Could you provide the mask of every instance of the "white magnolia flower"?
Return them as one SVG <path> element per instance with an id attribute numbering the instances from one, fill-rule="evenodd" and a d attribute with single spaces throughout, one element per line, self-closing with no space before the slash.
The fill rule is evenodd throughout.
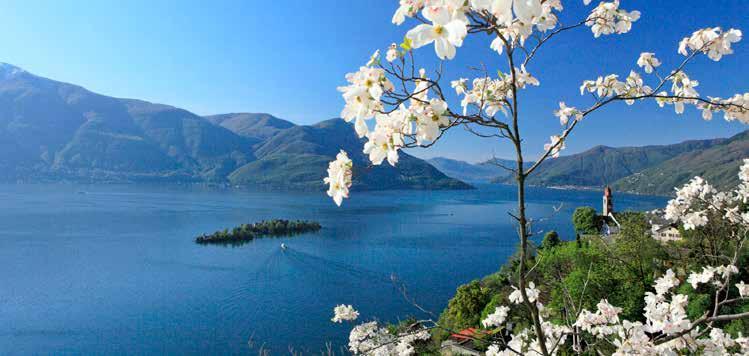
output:
<path id="1" fill-rule="evenodd" d="M 471 0 L 471 6 L 474 10 L 481 11 L 487 11 L 497 18 L 497 23 L 507 26 L 511 24 L 513 20 L 513 15 L 512 11 L 513 5 L 513 0 Z"/>
<path id="2" fill-rule="evenodd" d="M 734 285 L 738 290 L 741 297 L 744 298 L 749 297 L 749 284 L 746 284 L 742 281 Z"/>
<path id="3" fill-rule="evenodd" d="M 640 56 L 637 61 L 637 65 L 644 69 L 646 73 L 651 74 L 653 70 L 661 65 L 661 61 L 656 58 L 654 53 L 644 52 L 640 54 Z"/>
<path id="4" fill-rule="evenodd" d="M 608 2 L 602 2 L 592 10 L 591 14 L 587 17 L 586 25 L 590 27 L 596 39 L 602 35 L 609 35 L 614 33 L 621 34 L 629 32 L 633 22 L 637 21 L 640 17 L 640 11 L 635 11 L 629 12 L 619 8 L 619 0 Z"/>
<path id="5" fill-rule="evenodd" d="M 400 0 L 400 4 L 393 17 L 392 22 L 397 25 L 402 24 L 405 20 L 406 17 L 412 17 L 418 13 L 424 6 L 425 0 Z"/>
<path id="6" fill-rule="evenodd" d="M 433 24 L 421 24 L 409 31 L 406 35 L 412 42 L 412 47 L 416 49 L 434 42 L 435 46 L 435 50 L 439 59 L 450 59 L 454 58 L 456 51 L 456 47 L 462 46 L 463 40 L 467 34 L 467 23 L 462 20 L 452 18 L 447 6 L 427 6 L 422 12 L 423 16 Z"/>
<path id="7" fill-rule="evenodd" d="M 530 282 L 528 286 L 525 290 L 529 302 L 534 303 L 538 298 L 540 291 L 535 288 L 534 282 Z M 508 297 L 511 302 L 515 304 L 519 304 L 523 302 L 522 295 L 520 290 L 513 286 L 512 285 L 513 291 Z"/>
<path id="8" fill-rule="evenodd" d="M 348 198 L 349 194 L 349 189 L 352 183 L 352 162 L 345 151 L 341 150 L 336 157 L 336 160 L 329 163 L 329 167 L 327 171 L 328 177 L 324 178 L 324 183 L 328 184 L 329 188 L 327 194 L 332 197 L 335 203 L 340 206 L 344 198 Z"/>
<path id="9" fill-rule="evenodd" d="M 455 89 L 456 93 L 459 95 L 465 94 L 465 93 L 467 89 L 466 83 L 468 79 L 464 78 L 460 78 L 460 79 L 452 81 L 451 82 L 451 87 Z"/>
<path id="10" fill-rule="evenodd" d="M 541 4 L 541 0 L 513 0 L 513 10 L 518 19 L 523 22 L 527 24 L 533 24 L 535 19 L 541 16 L 543 9 Z"/>
<path id="11" fill-rule="evenodd" d="M 421 112 L 417 113 L 416 134 L 417 143 L 421 144 L 425 142 L 432 142 L 440 136 L 441 132 L 441 128 L 449 126 L 450 122 L 449 118 L 446 114 L 448 107 L 447 103 L 445 101 L 434 98 L 429 101 L 429 105 L 424 106 Z"/>
<path id="12" fill-rule="evenodd" d="M 399 55 L 398 50 L 397 44 L 393 43 L 392 43 L 389 48 L 386 54 L 386 59 L 388 62 L 392 62 L 396 59 L 397 59 Z"/>
<path id="13" fill-rule="evenodd" d="M 391 166 L 395 166 L 398 161 L 398 150 L 404 146 L 403 133 L 407 111 L 402 107 L 390 114 L 376 114 L 376 124 L 375 129 L 367 134 L 368 141 L 365 143 L 363 152 L 369 155 L 370 161 L 375 165 L 380 165 L 386 157 Z"/>
<path id="14" fill-rule="evenodd" d="M 354 309 L 351 305 L 339 305 L 334 308 L 334 317 L 330 320 L 336 323 L 341 323 L 344 321 L 352 321 L 357 319 L 360 313 Z"/>
<path id="15" fill-rule="evenodd" d="M 559 102 L 560 109 L 555 111 L 554 114 L 555 116 L 559 117 L 561 126 L 567 125 L 569 118 L 573 117 L 577 121 L 581 120 L 583 116 L 581 112 L 577 109 L 573 107 L 567 107 L 564 102 Z"/>
<path id="16" fill-rule="evenodd" d="M 527 85 L 539 86 L 540 82 L 527 71 L 524 65 L 521 65 L 521 69 L 515 68 L 516 83 L 518 88 L 523 89 Z"/>
<path id="17" fill-rule="evenodd" d="M 686 56 L 690 54 L 688 50 L 705 53 L 711 59 L 718 62 L 724 55 L 733 54 L 732 44 L 738 42 L 742 39 L 742 31 L 735 29 L 731 29 L 728 31 L 723 32 L 720 27 L 702 29 L 695 32 L 689 37 L 684 38 L 680 43 L 678 52 Z"/>
<path id="18" fill-rule="evenodd" d="M 380 100 L 381 96 L 385 92 L 394 90 L 394 86 L 387 78 L 384 69 L 368 66 L 364 66 L 354 73 L 349 73 L 345 76 L 349 84 L 338 88 L 342 95 L 346 104 L 341 113 L 341 117 L 348 122 L 355 121 L 355 128 L 359 137 L 364 137 L 368 131 L 368 128 L 365 121 L 372 118 L 376 112 L 381 111 L 383 106 Z M 379 61 L 379 53 L 377 52 L 372 57 L 375 61 Z M 371 58 L 370 63 L 374 61 Z"/>
<path id="19" fill-rule="evenodd" d="M 656 280 L 654 285 L 657 295 L 663 295 L 670 291 L 673 288 L 679 285 L 680 283 L 671 269 L 668 269 L 664 275 Z"/>
<path id="20" fill-rule="evenodd" d="M 550 152 L 550 156 L 554 158 L 558 158 L 562 150 L 565 149 L 565 145 L 564 141 L 561 136 L 554 135 L 550 137 L 550 143 L 544 144 L 544 150 Z"/>
<path id="21" fill-rule="evenodd" d="M 687 277 L 687 282 L 690 283 L 693 289 L 697 289 L 700 284 L 705 284 L 711 281 L 715 275 L 716 270 L 712 267 L 703 267 L 703 270 L 700 272 L 693 272 Z"/>
<path id="22" fill-rule="evenodd" d="M 482 322 L 482 325 L 486 328 L 494 327 L 498 327 L 504 324 L 510 310 L 510 308 L 505 306 L 498 306 L 493 313 L 489 314 Z"/>

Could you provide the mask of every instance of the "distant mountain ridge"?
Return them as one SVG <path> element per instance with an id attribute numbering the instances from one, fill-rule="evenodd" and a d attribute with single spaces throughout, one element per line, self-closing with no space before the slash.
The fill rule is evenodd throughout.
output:
<path id="1" fill-rule="evenodd" d="M 733 188 L 739 184 L 738 172 L 744 158 L 749 158 L 749 130 L 722 141 L 704 149 L 693 150 L 676 156 L 659 164 L 618 180 L 612 184 L 615 189 L 646 194 L 655 194 L 668 195 L 673 194 L 674 188 L 682 185 L 695 176 L 700 176 L 706 179 L 712 185 L 722 189 Z"/>
<path id="2" fill-rule="evenodd" d="M 494 181 L 509 179 L 513 173 L 499 165 L 509 168 L 515 168 L 515 161 L 503 159 L 492 159 L 478 163 L 471 163 L 463 161 L 441 157 L 436 157 L 427 160 L 427 162 L 444 173 L 448 176 L 465 182 L 474 183 L 490 183 Z M 526 162 L 525 167 L 529 167 L 531 163 Z"/>
<path id="3" fill-rule="evenodd" d="M 742 159 L 749 156 L 749 130 L 727 139 L 692 140 L 670 145 L 657 145 L 638 147 L 626 147 L 616 148 L 604 146 L 597 146 L 586 151 L 545 161 L 527 180 L 530 185 L 550 187 L 599 188 L 610 184 L 615 190 L 640 194 L 667 195 L 673 194 L 674 188 L 682 185 L 693 177 L 698 175 L 709 180 L 713 185 L 723 188 L 734 186 L 738 183 L 737 173 Z M 512 177 L 499 177 L 493 181 L 499 183 L 513 183 Z"/>
<path id="4" fill-rule="evenodd" d="M 365 166 L 361 143 L 350 126 L 341 120 L 328 120 L 312 126 L 299 126 L 268 114 L 236 113 L 202 117 L 180 108 L 133 99 L 120 99 L 97 94 L 78 86 L 37 76 L 9 64 L 0 64 L 0 150 L 0 181 L 12 182 L 69 181 L 104 182 L 210 182 L 284 189 L 325 189 L 321 179 L 326 174 L 327 162 L 333 159 L 339 148 L 347 150 L 362 170 Z M 463 189 L 471 187 L 445 175 L 422 160 L 401 153 L 402 164 L 395 168 L 383 166 L 371 167 L 357 173 L 354 189 Z"/>

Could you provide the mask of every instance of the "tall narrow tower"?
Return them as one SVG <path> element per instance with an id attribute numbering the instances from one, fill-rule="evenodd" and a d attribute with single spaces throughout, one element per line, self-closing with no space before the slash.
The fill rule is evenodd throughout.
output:
<path id="1" fill-rule="evenodd" d="M 613 198 L 611 188 L 607 185 L 604 190 L 603 201 L 603 216 L 609 216 L 609 214 L 613 213 Z"/>

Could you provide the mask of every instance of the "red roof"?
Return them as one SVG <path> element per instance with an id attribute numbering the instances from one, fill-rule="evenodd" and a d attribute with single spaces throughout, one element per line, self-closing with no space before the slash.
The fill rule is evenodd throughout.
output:
<path id="1" fill-rule="evenodd" d="M 454 339 L 457 341 L 462 341 L 467 340 L 474 339 L 477 331 L 476 328 L 469 328 L 453 334 L 449 337 Z M 484 333 L 483 331 L 480 332 Z"/>

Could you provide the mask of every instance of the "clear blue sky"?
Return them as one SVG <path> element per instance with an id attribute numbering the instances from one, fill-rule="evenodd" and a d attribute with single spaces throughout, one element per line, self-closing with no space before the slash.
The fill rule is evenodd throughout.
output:
<path id="1" fill-rule="evenodd" d="M 233 112 L 265 112 L 305 125 L 338 116 L 343 103 L 335 87 L 344 83 L 343 75 L 363 64 L 374 49 L 399 41 L 409 28 L 409 22 L 398 28 L 389 22 L 398 1 L 377 0 L 244 1 L 5 1 L 0 4 L 0 22 L 5 30 L 0 33 L 0 59 L 42 76 L 77 84 L 106 95 L 135 98 L 174 105 L 201 114 Z M 582 107 L 585 102 L 578 92 L 580 81 L 613 72 L 626 76 L 641 51 L 654 51 L 664 62 L 664 68 L 672 68 L 683 58 L 675 53 L 680 39 L 695 30 L 707 26 L 737 27 L 749 37 L 749 20 L 743 0 L 642 0 L 622 1 L 622 8 L 640 10 L 643 15 L 629 34 L 594 40 L 587 28 L 561 37 L 540 54 L 529 71 L 539 78 L 543 86 L 522 92 L 524 130 L 528 152 L 535 154 L 559 127 L 552 113 L 560 100 Z M 704 123 L 694 109 L 679 117 L 670 109 L 658 109 L 654 103 L 643 103 L 630 107 L 617 105 L 587 119 L 569 140 L 567 154 L 581 151 L 598 144 L 617 146 L 672 143 L 688 139 L 723 137 L 744 130 L 743 125 L 726 123 L 720 118 Z M 698 88 L 703 95 L 725 96 L 749 90 L 749 40 L 737 44 L 735 54 L 716 64 L 703 57 L 687 71 L 702 84 Z M 458 129 L 432 149 L 411 152 L 423 157 L 444 156 L 476 161 L 492 155 L 509 158 L 511 149 L 508 144 L 478 139 Z M 446 68 L 447 77 L 465 76 L 467 66 L 483 63 L 490 67 L 505 64 L 488 50 L 489 38 L 477 37 L 468 41 Z M 582 6 L 582 0 L 566 0 L 562 21 L 582 18 L 591 9 Z M 427 64 L 435 64 L 432 48 L 419 49 L 416 56 Z"/>

